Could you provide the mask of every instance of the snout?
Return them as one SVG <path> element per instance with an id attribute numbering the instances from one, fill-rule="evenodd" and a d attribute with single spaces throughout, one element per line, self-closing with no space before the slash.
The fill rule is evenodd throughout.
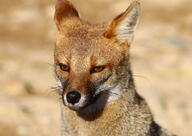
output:
<path id="1" fill-rule="evenodd" d="M 86 105 L 86 98 L 83 94 L 76 90 L 72 90 L 63 95 L 63 103 L 68 107 L 71 109 L 76 111 L 82 108 Z"/>

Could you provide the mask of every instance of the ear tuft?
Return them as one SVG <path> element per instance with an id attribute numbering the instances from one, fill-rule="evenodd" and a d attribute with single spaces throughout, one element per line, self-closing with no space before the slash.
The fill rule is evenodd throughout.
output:
<path id="1" fill-rule="evenodd" d="M 115 18 L 110 25 L 108 31 L 103 35 L 107 38 L 116 38 L 118 41 L 123 42 L 127 41 L 131 42 L 133 39 L 134 31 L 136 26 L 138 22 L 138 20 L 140 13 L 140 4 L 137 0 L 130 5 L 126 11 Z"/>
<path id="2" fill-rule="evenodd" d="M 62 20 L 62 19 L 66 18 L 75 17 L 79 17 L 79 15 L 77 11 L 73 5 L 69 1 L 65 0 L 57 0 L 57 2 L 55 8 L 55 18 L 54 16 L 56 23 L 60 23 Z"/>

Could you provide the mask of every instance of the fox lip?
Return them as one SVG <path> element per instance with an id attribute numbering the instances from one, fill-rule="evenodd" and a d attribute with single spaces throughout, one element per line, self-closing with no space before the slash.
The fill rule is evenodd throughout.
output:
<path id="1" fill-rule="evenodd" d="M 67 107 L 72 110 L 77 111 L 81 108 L 81 106 L 69 104 L 67 103 L 63 100 L 63 104 Z"/>

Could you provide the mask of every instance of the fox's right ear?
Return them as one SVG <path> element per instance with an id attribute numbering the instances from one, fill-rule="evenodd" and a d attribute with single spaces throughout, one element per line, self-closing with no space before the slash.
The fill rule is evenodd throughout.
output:
<path id="1" fill-rule="evenodd" d="M 138 22 L 138 20 L 140 13 L 140 3 L 138 1 L 134 1 L 127 9 L 127 10 L 115 18 L 109 26 L 107 32 L 104 33 L 104 36 L 109 39 L 114 38 L 119 42 L 121 43 L 126 42 L 131 43 L 133 39 L 134 33 L 135 28 Z"/>
<path id="2" fill-rule="evenodd" d="M 55 6 L 55 14 L 54 18 L 57 26 L 58 28 L 59 29 L 62 23 L 69 19 L 75 18 L 79 18 L 79 16 L 78 12 L 72 4 L 73 3 L 68 2 L 70 1 L 64 0 L 57 0 L 57 2 Z"/>

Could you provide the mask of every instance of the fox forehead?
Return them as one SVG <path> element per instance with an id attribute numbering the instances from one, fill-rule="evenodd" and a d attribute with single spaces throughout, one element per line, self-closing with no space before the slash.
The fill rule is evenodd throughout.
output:
<path id="1" fill-rule="evenodd" d="M 96 25 L 84 24 L 79 24 L 81 25 L 76 25 L 72 26 L 66 30 L 64 28 L 63 32 L 60 32 L 58 37 L 57 39 L 55 51 L 55 58 L 60 62 L 67 63 L 72 62 L 70 61 L 76 62 L 84 60 L 85 61 L 86 59 L 88 64 L 88 60 L 93 61 L 89 63 L 103 64 L 110 63 L 112 63 L 110 61 L 116 62 L 114 60 L 118 61 L 121 57 L 122 54 L 120 53 L 118 48 L 115 48 L 115 39 L 114 41 L 110 39 L 110 40 L 103 37 L 103 34 L 106 30 L 105 24 Z"/>

